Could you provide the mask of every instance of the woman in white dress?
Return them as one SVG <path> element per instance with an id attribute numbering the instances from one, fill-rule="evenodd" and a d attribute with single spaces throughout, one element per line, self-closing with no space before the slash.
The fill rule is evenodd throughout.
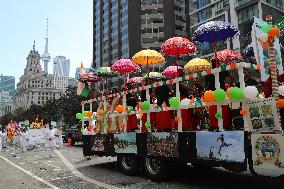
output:
<path id="1" fill-rule="evenodd" d="M 2 142 L 4 135 L 4 134 L 1 130 L 0 133 L 0 152 L 2 149 Z"/>
<path id="2" fill-rule="evenodd" d="M 51 125 L 50 124 L 49 129 L 48 128 L 45 132 L 45 147 L 47 151 L 47 157 L 53 157 L 52 152 L 54 149 L 56 145 L 55 140 L 55 135 L 53 127 L 53 125 Z"/>
<path id="3" fill-rule="evenodd" d="M 56 140 L 56 145 L 58 149 L 62 147 L 63 145 L 62 131 L 62 127 L 59 127 L 57 128 L 55 134 L 56 132 L 55 136 L 56 134 L 55 142 Z"/>
<path id="4" fill-rule="evenodd" d="M 21 136 L 22 150 L 24 152 L 26 152 L 28 147 L 29 140 L 29 136 L 26 129 L 24 128 L 22 133 Z"/>
<path id="5" fill-rule="evenodd" d="M 5 148 L 7 147 L 7 133 L 5 129 L 6 128 L 2 128 L 2 132 L 4 136 L 2 138 L 2 147 Z"/>

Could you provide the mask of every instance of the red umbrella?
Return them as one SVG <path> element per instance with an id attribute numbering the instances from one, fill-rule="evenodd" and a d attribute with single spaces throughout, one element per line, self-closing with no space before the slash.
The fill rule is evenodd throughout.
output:
<path id="1" fill-rule="evenodd" d="M 179 66 L 170 66 L 168 67 L 162 72 L 165 77 L 172 79 L 176 78 L 180 76 L 179 70 L 182 70 L 183 72 L 183 68 Z"/>
<path id="2" fill-rule="evenodd" d="M 240 61 L 241 59 L 241 54 L 235 51 L 226 49 L 224 50 L 222 50 L 217 52 L 213 55 L 212 60 L 217 59 L 219 62 L 227 64 L 235 61 Z"/>
<path id="3" fill-rule="evenodd" d="M 197 50 L 197 49 L 194 43 L 190 42 L 188 39 L 180 37 L 174 37 L 167 40 L 162 44 L 161 48 L 161 52 L 165 53 L 166 55 L 179 57 L 180 56 L 192 54 L 196 52 Z"/>
<path id="4" fill-rule="evenodd" d="M 80 81 L 84 83 L 91 82 L 91 83 L 95 83 L 101 80 L 101 78 L 97 76 L 92 73 L 86 73 L 78 79 L 80 80 Z"/>

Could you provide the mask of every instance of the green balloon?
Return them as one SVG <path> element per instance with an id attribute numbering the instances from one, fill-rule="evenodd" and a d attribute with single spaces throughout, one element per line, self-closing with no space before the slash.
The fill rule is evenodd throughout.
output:
<path id="1" fill-rule="evenodd" d="M 265 33 L 269 33 L 267 32 L 272 29 L 272 26 L 271 26 L 266 23 L 261 26 L 261 31 Z"/>
<path id="2" fill-rule="evenodd" d="M 144 101 L 143 103 L 142 101 L 141 108 L 146 111 L 150 109 L 150 103 L 148 101 Z"/>
<path id="3" fill-rule="evenodd" d="M 175 97 L 173 97 L 169 100 L 170 106 L 171 107 L 176 109 L 179 108 L 180 102 L 179 98 Z"/>
<path id="4" fill-rule="evenodd" d="M 88 111 L 84 111 L 83 114 L 84 117 L 89 117 L 87 116 L 88 112 Z"/>
<path id="5" fill-rule="evenodd" d="M 234 87 L 230 89 L 230 96 L 232 100 L 240 101 L 244 99 L 244 95 L 243 90 L 237 87 Z"/>
<path id="6" fill-rule="evenodd" d="M 215 118 L 217 119 L 221 119 L 222 117 L 222 113 L 219 112 L 215 114 Z"/>
<path id="7" fill-rule="evenodd" d="M 81 113 L 77 113 L 76 115 L 76 119 L 80 119 L 79 120 L 83 118 L 83 115 Z"/>
<path id="8" fill-rule="evenodd" d="M 128 111 L 131 112 L 135 109 L 131 106 L 128 106 Z"/>
<path id="9" fill-rule="evenodd" d="M 217 103 L 218 102 L 223 102 L 225 100 L 226 96 L 226 92 L 222 89 L 218 89 L 214 91 L 214 97 Z"/>

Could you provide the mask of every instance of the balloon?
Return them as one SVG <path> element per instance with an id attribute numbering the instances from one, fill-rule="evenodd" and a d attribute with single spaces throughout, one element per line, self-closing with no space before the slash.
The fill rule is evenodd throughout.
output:
<path id="1" fill-rule="evenodd" d="M 245 116 L 249 115 L 248 114 L 248 111 L 244 109 L 241 109 L 240 114 L 240 115 Z"/>
<path id="2" fill-rule="evenodd" d="M 253 98 L 257 97 L 258 93 L 259 93 L 257 88 L 254 86 L 247 86 L 246 88 L 245 86 L 244 92 L 244 96 L 247 98 L 253 99 Z"/>
<path id="3" fill-rule="evenodd" d="M 204 99 L 208 102 L 214 102 L 215 100 L 213 91 L 209 90 L 210 91 L 206 91 L 204 94 Z"/>
<path id="4" fill-rule="evenodd" d="M 87 116 L 88 112 L 89 111 L 84 111 L 83 113 L 83 117 L 88 117 L 88 114 Z"/>
<path id="5" fill-rule="evenodd" d="M 280 35 L 280 30 L 277 28 L 273 28 L 269 30 L 267 34 L 268 34 L 268 36 L 272 37 L 276 38 L 274 37 L 279 37 Z"/>
<path id="6" fill-rule="evenodd" d="M 216 119 L 222 119 L 222 113 L 216 113 L 215 116 Z"/>
<path id="7" fill-rule="evenodd" d="M 276 104 L 278 107 L 283 108 L 284 106 L 284 99 L 279 99 Z"/>
<path id="8" fill-rule="evenodd" d="M 226 92 L 222 89 L 218 89 L 214 91 L 214 97 L 217 103 L 218 102 L 223 102 L 225 100 L 226 96 Z"/>
<path id="9" fill-rule="evenodd" d="M 243 90 L 237 87 L 234 87 L 230 89 L 230 95 L 232 100 L 234 100 L 238 101 L 243 100 L 244 96 Z"/>
<path id="10" fill-rule="evenodd" d="M 131 106 L 128 106 L 128 111 L 131 112 L 135 109 Z"/>
<path id="11" fill-rule="evenodd" d="M 284 96 L 284 86 L 279 86 L 278 89 L 278 93 L 282 96 Z"/>
<path id="12" fill-rule="evenodd" d="M 144 101 L 143 103 L 142 101 L 141 108 L 146 111 L 150 109 L 150 103 L 148 101 Z"/>
<path id="13" fill-rule="evenodd" d="M 76 115 L 76 119 L 80 119 L 79 120 L 83 118 L 83 115 L 81 113 L 77 113 Z"/>
<path id="14" fill-rule="evenodd" d="M 180 105 L 183 106 L 189 106 L 191 100 L 186 98 L 182 100 L 181 99 Z"/>
<path id="15" fill-rule="evenodd" d="M 123 106 L 122 105 L 118 105 L 115 109 L 118 113 L 122 113 L 123 111 Z"/>
<path id="16" fill-rule="evenodd" d="M 259 40 L 265 42 L 268 40 L 268 34 L 266 33 L 261 33 L 258 37 Z"/>
<path id="17" fill-rule="evenodd" d="M 94 127 L 96 124 L 96 120 L 93 120 L 93 122 L 92 120 L 90 125 Z"/>
<path id="18" fill-rule="evenodd" d="M 176 109 L 179 108 L 180 102 L 179 98 L 175 97 L 173 97 L 169 100 L 170 106 L 171 107 Z"/>
<path id="19" fill-rule="evenodd" d="M 272 26 L 271 26 L 266 23 L 262 25 L 261 26 L 261 31 L 265 33 L 269 32 L 272 28 Z"/>
<path id="20" fill-rule="evenodd" d="M 87 111 L 87 117 L 91 118 L 93 114 L 90 110 L 88 113 Z"/>

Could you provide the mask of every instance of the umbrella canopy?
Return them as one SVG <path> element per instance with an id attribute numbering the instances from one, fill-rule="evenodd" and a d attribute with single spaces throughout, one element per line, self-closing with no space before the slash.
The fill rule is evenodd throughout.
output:
<path id="1" fill-rule="evenodd" d="M 210 68 L 211 66 L 211 65 L 207 60 L 198 58 L 195 58 L 191 60 L 185 65 L 185 68 L 184 66 L 185 71 L 190 72 L 198 72 L 203 71 Z"/>
<path id="2" fill-rule="evenodd" d="M 84 83 L 91 82 L 91 83 L 95 83 L 101 80 L 101 78 L 97 76 L 92 73 L 86 73 L 81 77 L 79 78 L 79 82 L 80 81 Z"/>
<path id="3" fill-rule="evenodd" d="M 132 57 L 132 61 L 137 64 L 140 65 L 145 65 L 160 64 L 164 62 L 165 60 L 163 56 L 158 52 L 154 50 L 146 49 L 148 50 L 142 50 L 137 53 Z"/>
<path id="4" fill-rule="evenodd" d="M 255 58 L 254 53 L 253 45 L 251 44 L 250 44 L 244 49 L 243 54 L 244 58 L 250 59 L 254 59 Z"/>
<path id="5" fill-rule="evenodd" d="M 95 75 L 101 77 L 114 77 L 120 74 L 111 70 L 111 67 L 100 67 L 95 70 Z"/>
<path id="6" fill-rule="evenodd" d="M 239 34 L 237 27 L 227 22 L 217 21 L 209 21 L 199 26 L 195 31 L 192 36 L 192 40 L 195 41 L 197 41 L 202 43 L 207 42 L 211 42 L 222 41 L 235 36 Z"/>
<path id="7" fill-rule="evenodd" d="M 140 67 L 131 61 L 133 60 L 127 59 L 119 59 L 121 60 L 117 60 L 111 67 L 112 70 L 116 72 L 123 73 L 130 73 L 135 71 Z"/>
<path id="8" fill-rule="evenodd" d="M 134 77 L 130 78 L 127 82 L 127 83 L 140 84 L 142 81 L 142 77 Z"/>
<path id="9" fill-rule="evenodd" d="M 224 49 L 226 50 L 222 50 L 217 52 L 213 55 L 212 60 L 215 59 L 216 59 L 222 63 L 230 63 L 235 61 L 239 61 L 241 60 L 241 56 L 240 53 L 237 52 L 232 50 Z"/>
<path id="10" fill-rule="evenodd" d="M 170 66 L 168 67 L 162 72 L 163 74 L 166 78 L 170 78 L 171 79 L 176 78 L 180 76 L 180 72 L 178 71 L 183 71 L 183 68 L 179 66 Z"/>
<path id="11" fill-rule="evenodd" d="M 180 37 L 174 37 L 167 40 L 162 44 L 161 48 L 161 52 L 165 53 L 166 55 L 175 56 L 179 56 L 192 54 L 196 52 L 197 50 L 197 49 L 194 43 L 190 42 L 188 39 Z"/>
<path id="12" fill-rule="evenodd" d="M 150 73 L 147 75 L 143 76 L 143 79 L 145 82 L 148 77 L 149 74 L 149 78 L 150 79 L 156 81 L 163 79 L 164 77 L 161 73 L 157 72 L 148 72 Z"/>

